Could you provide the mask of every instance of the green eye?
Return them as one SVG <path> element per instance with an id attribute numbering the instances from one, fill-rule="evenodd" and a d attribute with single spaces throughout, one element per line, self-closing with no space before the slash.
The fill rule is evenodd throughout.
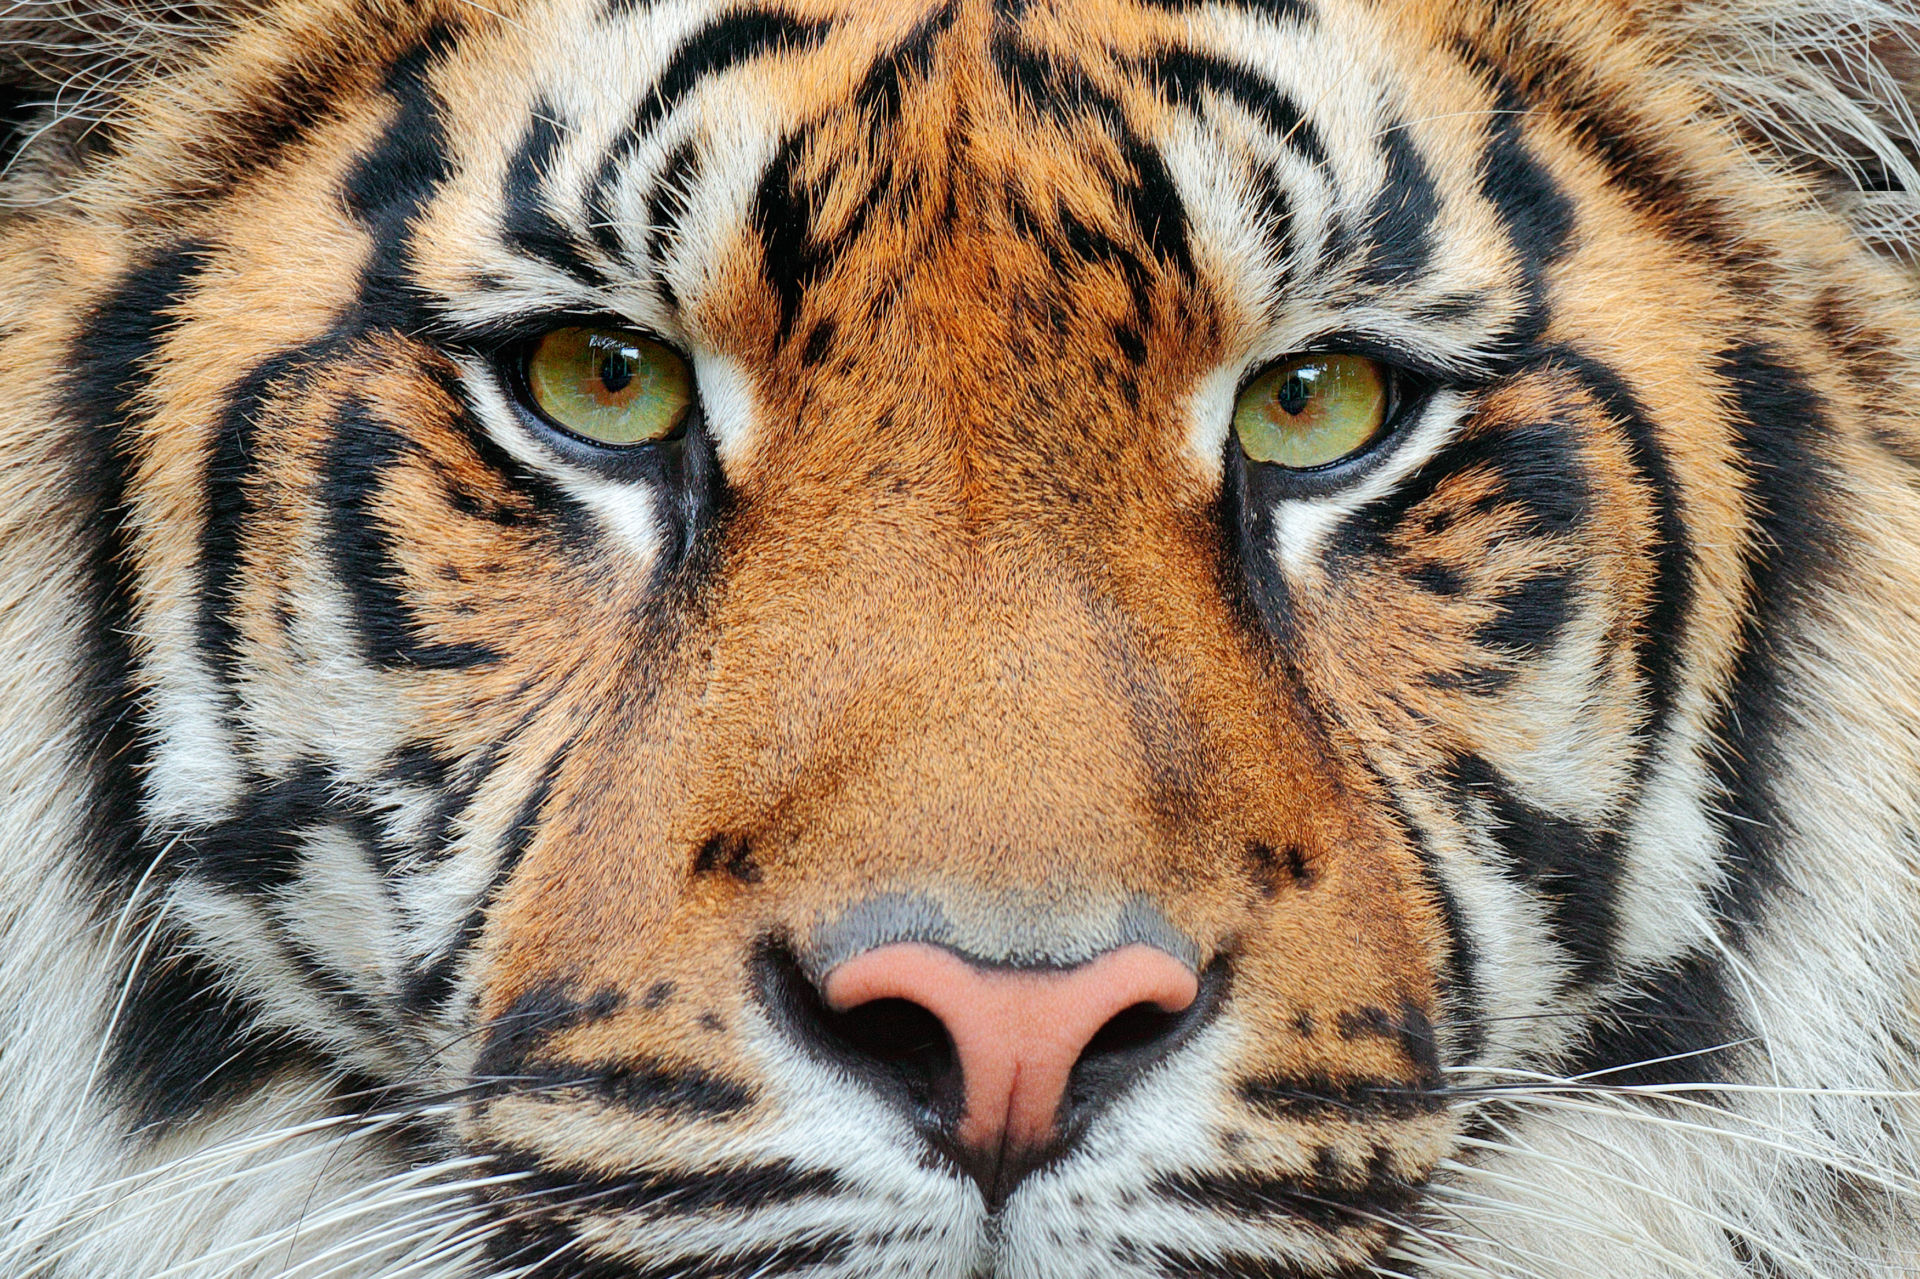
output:
<path id="1" fill-rule="evenodd" d="M 609 446 L 631 446 L 670 438 L 682 428 L 694 404 L 693 378 L 686 360 L 668 347 L 637 334 L 616 329 L 572 325 L 545 334 L 529 352 L 525 369 L 526 385 L 536 406 L 547 418 L 569 432 Z"/>
<path id="2" fill-rule="evenodd" d="M 1390 375 L 1385 365 L 1354 355 L 1316 354 L 1291 357 L 1267 369 L 1242 391 L 1235 406 L 1234 429 L 1249 459 L 1294 469 L 1310 469 L 1329 465 L 1360 451 L 1381 433 L 1390 407 Z"/>

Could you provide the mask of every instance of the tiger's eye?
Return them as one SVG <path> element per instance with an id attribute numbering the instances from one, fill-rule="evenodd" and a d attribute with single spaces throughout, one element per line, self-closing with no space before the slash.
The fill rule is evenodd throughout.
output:
<path id="1" fill-rule="evenodd" d="M 1234 429 L 1248 458 L 1296 470 L 1327 466 L 1359 451 L 1375 439 L 1385 424 L 1390 402 L 1388 371 L 1375 361 L 1354 355 L 1316 354 L 1291 357 L 1267 369 L 1242 391 L 1235 407 Z"/>
<path id="2" fill-rule="evenodd" d="M 694 404 L 693 378 L 686 360 L 668 347 L 635 333 L 609 328 L 571 326 L 550 331 L 537 342 L 526 360 L 526 385 L 535 404 L 546 417 L 569 432 L 612 447 L 632 446 L 673 437 L 683 426 Z"/>

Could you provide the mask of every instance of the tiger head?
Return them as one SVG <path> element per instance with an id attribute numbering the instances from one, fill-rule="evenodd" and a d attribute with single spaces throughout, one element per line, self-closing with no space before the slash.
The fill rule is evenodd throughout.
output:
<path id="1" fill-rule="evenodd" d="M 0 523 L 14 791 L 4 862 L 39 916 L 3 935 L 18 955 L 57 918 L 93 920 L 66 1068 L 27 1103 L 99 1116 L 101 1165 L 153 1184 L 303 1121 L 298 1175 L 232 1174 L 222 1225 L 170 1226 L 107 1189 L 25 1236 L 24 1273 L 137 1273 L 252 1274 L 925 1277 L 1798 1274 L 1808 1254 L 1847 1276 L 1919 1245 L 1901 1089 L 1914 1080 L 1915 796 L 1913 613 L 1920 596 L 1920 351 L 1911 282 L 1877 250 L 1868 210 L 1900 198 L 1898 13 L 1860 18 L 1860 84 L 1815 78 L 1817 58 L 1722 73 L 1787 6 L 1263 0 L 268 1 L 248 8 L 0 17 L 44 38 L 21 62 L 41 75 L 85 68 L 106 108 L 31 115 L 0 240 L 0 445 L 14 479 Z M 1771 1163 L 1738 1088 L 1760 1082 L 1863 1092 L 1783 1125 Z M 29 1167 L 16 1214 L 84 1180 L 56 1155 Z M 1747 99 L 1804 71 L 1803 97 Z"/>

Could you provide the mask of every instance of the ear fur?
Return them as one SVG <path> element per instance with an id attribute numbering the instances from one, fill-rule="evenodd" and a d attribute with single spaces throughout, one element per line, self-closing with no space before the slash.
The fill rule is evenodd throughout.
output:
<path id="1" fill-rule="evenodd" d="M 223 34 L 241 14 L 245 0 L 0 0 L 0 166 L 0 205 L 18 205 L 57 187 L 57 174 L 70 169 L 104 130 L 109 132 L 125 87 L 179 63 L 195 48 Z"/>
<path id="2" fill-rule="evenodd" d="M 1844 215 L 1868 242 L 1913 264 L 1920 259 L 1920 63 L 1920 3 L 1915 0 L 1647 0 L 1641 12 L 1685 70 L 1712 94 L 1749 136 L 1808 178 L 1828 205 Z"/>

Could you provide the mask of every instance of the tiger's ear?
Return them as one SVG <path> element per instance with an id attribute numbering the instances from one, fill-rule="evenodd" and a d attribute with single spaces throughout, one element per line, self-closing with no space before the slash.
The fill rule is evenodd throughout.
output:
<path id="1" fill-rule="evenodd" d="M 0 0 L 0 163 L 0 203 L 17 202 L 22 185 L 43 185 L 51 172 L 70 167 L 86 150 L 112 134 L 117 107 L 127 88 L 186 61 L 194 51 L 228 31 L 251 7 L 246 0 Z"/>
<path id="2" fill-rule="evenodd" d="M 1848 218 L 1868 242 L 1913 264 L 1920 261 L 1920 4 L 1915 0 L 1630 0 L 1630 5 L 1687 72 L 1721 102 L 1744 131 L 1815 182 L 1825 202 Z"/>

